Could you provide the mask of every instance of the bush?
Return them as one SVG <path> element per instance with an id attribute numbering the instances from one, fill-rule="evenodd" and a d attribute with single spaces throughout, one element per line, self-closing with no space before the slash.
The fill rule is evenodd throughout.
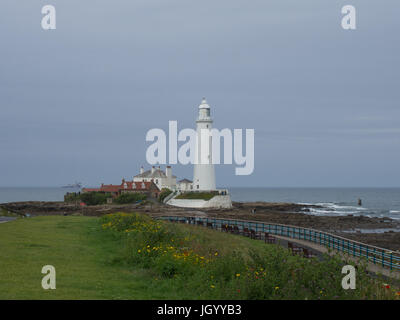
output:
<path id="1" fill-rule="evenodd" d="M 144 200 L 147 198 L 146 195 L 140 193 L 134 192 L 136 193 L 124 193 L 117 197 L 114 201 L 119 204 L 126 204 L 133 203 Z"/>
<path id="2" fill-rule="evenodd" d="M 107 193 L 95 192 L 88 192 L 86 193 L 82 193 L 80 196 L 80 200 L 84 202 L 87 205 L 97 205 L 106 204 L 107 200 L 107 198 L 111 198 L 111 194 Z"/>
<path id="3" fill-rule="evenodd" d="M 81 195 L 80 193 L 72 192 L 74 193 L 69 193 L 65 194 L 64 199 L 65 203 L 66 202 L 72 203 L 81 201 Z"/>

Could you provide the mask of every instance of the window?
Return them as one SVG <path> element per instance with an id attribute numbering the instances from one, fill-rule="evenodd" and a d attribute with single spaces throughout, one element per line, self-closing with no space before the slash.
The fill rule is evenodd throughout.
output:
<path id="1" fill-rule="evenodd" d="M 124 183 L 124 189 L 127 189 L 127 183 Z"/>
<path id="2" fill-rule="evenodd" d="M 141 189 L 145 189 L 145 183 L 142 183 L 141 187 L 143 188 Z"/>
<path id="3" fill-rule="evenodd" d="M 136 189 L 136 185 L 133 181 L 132 185 L 132 189 Z"/>
<path id="4" fill-rule="evenodd" d="M 199 189 L 199 185 L 197 185 L 197 189 Z"/>

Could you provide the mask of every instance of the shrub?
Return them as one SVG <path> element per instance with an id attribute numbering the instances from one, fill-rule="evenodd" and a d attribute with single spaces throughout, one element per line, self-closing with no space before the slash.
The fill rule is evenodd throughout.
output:
<path id="1" fill-rule="evenodd" d="M 104 204 L 107 202 L 107 198 L 111 197 L 111 194 L 107 193 L 95 192 L 89 192 L 85 193 L 82 193 L 80 196 L 80 200 L 84 202 L 86 204 L 90 206 L 91 205 L 99 205 Z"/>
<path id="2" fill-rule="evenodd" d="M 114 201 L 119 204 L 126 204 L 133 203 L 144 200 L 146 199 L 146 195 L 140 193 L 134 192 L 136 193 L 124 193 L 117 197 Z"/>
<path id="3" fill-rule="evenodd" d="M 74 193 L 69 193 L 65 194 L 64 199 L 65 202 L 74 203 L 72 202 L 77 202 L 81 201 L 81 195 L 80 193 L 72 192 Z"/>

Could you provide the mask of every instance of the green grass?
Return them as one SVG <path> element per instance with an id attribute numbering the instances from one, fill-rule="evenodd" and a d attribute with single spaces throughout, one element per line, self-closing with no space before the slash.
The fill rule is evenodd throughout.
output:
<path id="1" fill-rule="evenodd" d="M 98 218 L 84 217 L 62 217 L 51 216 L 22 219 L 0 224 L 0 299 L 151 299 L 155 297 L 167 298 L 163 292 L 154 293 L 151 286 L 152 278 L 148 270 L 134 269 L 115 260 L 121 247 L 121 240 L 101 231 L 99 225 Z M 42 277 L 41 270 L 44 265 L 53 265 L 56 270 L 56 290 L 44 290 L 41 286 Z"/>
<path id="2" fill-rule="evenodd" d="M 385 291 L 363 276 L 357 280 L 357 284 L 361 289 L 356 292 L 344 292 L 340 287 L 341 271 L 337 261 L 332 260 L 322 263 L 292 256 L 283 248 L 242 237 L 190 225 L 163 223 L 161 233 L 153 233 L 154 229 L 143 232 L 125 232 L 126 228 L 132 228 L 132 215 L 124 215 L 118 230 L 103 229 L 101 224 L 108 220 L 93 217 L 75 216 L 51 216 L 20 219 L 0 224 L 0 299 L 206 299 L 259 299 L 263 297 L 269 299 L 288 299 L 319 298 L 320 289 L 324 291 L 322 298 L 389 298 Z M 211 257 L 212 262 L 202 266 L 174 259 L 170 256 L 144 255 L 136 252 L 145 245 L 157 246 L 161 243 L 174 245 L 179 250 L 188 246 L 194 251 L 193 256 Z M 56 269 L 57 290 L 44 290 L 41 286 L 42 277 L 41 270 L 44 265 L 53 265 Z M 263 281 L 255 280 L 253 271 L 246 270 L 263 266 L 267 275 Z M 149 218 L 145 218 L 143 227 L 155 225 Z M 246 272 L 250 274 L 250 278 L 245 278 Z"/>
<path id="3" fill-rule="evenodd" d="M 48 216 L 22 219 L 0 224 L 0 299 L 178 299 L 184 299 L 188 297 L 169 278 L 161 282 L 153 270 L 129 265 L 123 261 L 126 249 L 123 239 L 101 229 L 99 218 L 79 216 Z M 246 248 L 247 239 L 222 234 L 208 230 L 199 230 L 207 236 L 201 239 L 202 243 L 208 238 L 214 242 L 217 249 L 217 242 L 224 241 L 228 245 L 221 251 L 229 251 L 235 248 Z M 42 277 L 46 276 L 40 272 L 44 265 L 53 265 L 56 270 L 56 290 L 44 290 L 41 286 Z M 199 232 L 198 228 L 192 228 L 195 235 Z"/>
<path id="4" fill-rule="evenodd" d="M 218 192 L 186 192 L 177 196 L 175 199 L 199 199 L 208 201 L 218 194 Z"/>

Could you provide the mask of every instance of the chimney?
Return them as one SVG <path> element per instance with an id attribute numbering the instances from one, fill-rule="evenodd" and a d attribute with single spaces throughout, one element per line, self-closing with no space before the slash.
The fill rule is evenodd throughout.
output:
<path id="1" fill-rule="evenodd" d="M 152 166 L 151 173 L 153 174 L 155 171 L 155 166 Z"/>
<path id="2" fill-rule="evenodd" d="M 165 173 L 166 171 L 166 176 L 168 177 L 172 177 L 172 170 L 171 166 L 167 166 L 166 169 Z"/>
<path id="3" fill-rule="evenodd" d="M 144 169 L 142 165 L 140 169 L 140 174 L 143 174 L 144 173 Z"/>

